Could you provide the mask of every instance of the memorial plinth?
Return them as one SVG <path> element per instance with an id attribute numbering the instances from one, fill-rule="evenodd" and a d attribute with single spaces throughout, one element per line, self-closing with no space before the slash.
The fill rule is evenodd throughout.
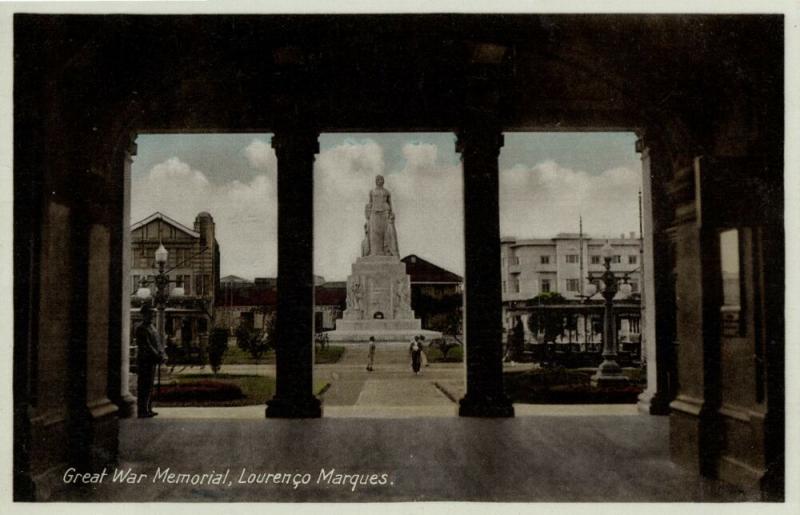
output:
<path id="1" fill-rule="evenodd" d="M 406 271 L 406 265 L 396 256 L 360 256 L 353 265 L 347 281 L 347 308 L 343 314 L 343 318 L 336 321 L 336 329 L 328 333 L 329 341 L 352 342 L 367 342 L 371 336 L 378 341 L 408 341 L 415 335 L 425 335 L 426 339 L 441 338 L 441 333 L 421 329 L 421 321 L 415 317 L 411 305 L 410 278 Z"/>

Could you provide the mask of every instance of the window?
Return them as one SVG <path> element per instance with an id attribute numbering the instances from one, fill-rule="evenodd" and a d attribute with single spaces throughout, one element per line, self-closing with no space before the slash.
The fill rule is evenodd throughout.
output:
<path id="1" fill-rule="evenodd" d="M 628 258 L 628 263 L 631 264 L 637 264 L 638 260 L 638 256 L 636 255 L 629 255 Z"/>
<path id="2" fill-rule="evenodd" d="M 191 275 L 184 275 L 180 276 L 180 278 L 183 282 L 184 292 L 185 295 L 190 295 L 192 290 L 191 286 Z"/>
<path id="3" fill-rule="evenodd" d="M 621 263 L 621 255 L 613 255 L 611 261 L 611 263 Z"/>
<path id="4" fill-rule="evenodd" d="M 141 276 L 137 275 L 133 275 L 132 278 L 132 289 L 131 291 L 135 293 L 138 289 L 140 285 L 139 285 L 141 278 Z"/>
<path id="5" fill-rule="evenodd" d="M 502 281 L 502 292 L 505 293 L 507 292 L 507 283 L 506 281 Z"/>
<path id="6" fill-rule="evenodd" d="M 517 280 L 512 280 L 510 284 L 510 288 L 512 293 L 518 293 L 519 291 L 519 281 Z"/>
<path id="7" fill-rule="evenodd" d="M 547 293 L 551 291 L 551 284 L 549 279 L 542 279 L 541 282 L 541 293 Z"/>
<path id="8" fill-rule="evenodd" d="M 599 255 L 592 255 L 591 258 L 591 264 L 601 264 L 601 256 Z"/>
<path id="9" fill-rule="evenodd" d="M 578 263 L 579 261 L 579 256 L 576 254 L 569 254 L 565 256 L 566 260 L 566 263 Z"/>
<path id="10" fill-rule="evenodd" d="M 630 281 L 629 283 L 631 287 L 631 293 L 638 293 L 639 291 L 639 286 L 637 281 Z"/>
<path id="11" fill-rule="evenodd" d="M 550 256 L 548 255 L 542 255 L 544 256 L 540 256 L 540 263 L 543 264 L 549 264 L 550 262 Z"/>
<path id="12" fill-rule="evenodd" d="M 566 291 L 573 292 L 577 292 L 579 289 L 579 279 L 567 279 L 566 282 Z"/>

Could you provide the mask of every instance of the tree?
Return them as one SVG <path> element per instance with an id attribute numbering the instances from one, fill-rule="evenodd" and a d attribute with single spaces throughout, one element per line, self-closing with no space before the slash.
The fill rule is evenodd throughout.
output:
<path id="1" fill-rule="evenodd" d="M 451 310 L 444 319 L 439 319 L 437 324 L 433 328 L 443 333 L 443 337 L 432 342 L 441 352 L 444 360 L 449 352 L 453 348 L 458 347 L 462 344 L 460 337 L 462 330 L 462 320 L 461 309 L 458 310 Z"/>
<path id="2" fill-rule="evenodd" d="M 252 358 L 257 362 L 269 349 L 273 347 L 274 339 L 274 317 L 269 316 L 265 318 L 265 329 L 261 331 L 251 327 L 247 324 L 241 324 L 237 327 L 236 332 L 237 344 L 239 348 L 249 353 Z"/>
<path id="3" fill-rule="evenodd" d="M 529 328 L 535 334 L 544 333 L 544 343 L 554 342 L 556 338 L 564 333 L 565 327 L 565 313 L 557 310 L 544 309 L 529 318 Z M 531 302 L 540 305 L 553 305 L 566 303 L 566 299 L 557 292 L 549 292 L 540 294 L 533 298 Z"/>
<path id="4" fill-rule="evenodd" d="M 227 329 L 222 327 L 216 327 L 212 329 L 209 340 L 209 360 L 213 373 L 217 374 L 221 366 L 224 355 L 228 348 L 228 338 L 229 334 Z"/>

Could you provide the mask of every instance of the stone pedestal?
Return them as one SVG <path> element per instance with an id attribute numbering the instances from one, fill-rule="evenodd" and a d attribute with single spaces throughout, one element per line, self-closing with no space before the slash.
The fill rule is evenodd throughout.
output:
<path id="1" fill-rule="evenodd" d="M 328 333 L 329 341 L 358 342 L 367 342 L 371 336 L 378 341 L 408 341 L 415 335 L 423 335 L 428 339 L 442 337 L 440 332 L 421 330 L 421 321 L 415 318 L 411 305 L 410 278 L 406 272 L 405 264 L 397 256 L 361 256 L 352 266 L 351 274 L 347 281 L 347 306 L 342 319 L 336 321 L 336 329 Z"/>

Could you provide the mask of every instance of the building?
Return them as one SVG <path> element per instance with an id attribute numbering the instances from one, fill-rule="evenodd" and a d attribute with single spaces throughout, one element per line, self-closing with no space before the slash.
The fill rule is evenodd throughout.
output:
<path id="1" fill-rule="evenodd" d="M 276 279 L 261 277 L 253 281 L 230 279 L 237 276 L 227 276 L 221 283 L 216 302 L 215 315 L 216 324 L 229 330 L 232 335 L 241 323 L 260 330 L 266 327 L 267 319 L 275 313 L 277 298 Z M 346 284 L 342 282 L 325 282 L 323 277 L 315 276 L 315 303 L 314 316 L 316 333 L 334 328 L 336 319 L 341 317 L 346 302 Z"/>
<path id="2" fill-rule="evenodd" d="M 632 233 L 627 237 L 608 239 L 581 237 L 577 234 L 561 233 L 554 238 L 518 240 L 512 237 L 501 238 L 502 295 L 503 301 L 527 300 L 543 293 L 557 292 L 569 300 L 581 300 L 589 274 L 598 275 L 603 272 L 604 266 L 601 250 L 607 241 L 615 251 L 611 261 L 611 270 L 623 274 L 628 274 L 632 294 L 641 293 L 642 240 Z"/>
<path id="3" fill-rule="evenodd" d="M 455 330 L 460 330 L 463 301 L 463 278 L 416 255 L 412 254 L 401 259 L 406 265 L 406 271 L 410 277 L 411 289 L 411 305 L 416 317 L 421 319 L 422 328 L 444 332 L 448 332 L 448 325 L 456 325 Z"/>
<path id="4" fill-rule="evenodd" d="M 220 249 L 215 237 L 215 224 L 212 216 L 205 212 L 198 213 L 192 229 L 159 211 L 130 226 L 131 255 L 130 290 L 134 294 L 143 286 L 151 289 L 151 295 L 155 293 L 154 277 L 158 269 L 154 261 L 155 251 L 162 243 L 168 252 L 168 258 L 164 269 L 171 281 L 168 286 L 170 295 L 165 312 L 165 335 L 187 355 L 202 359 L 202 354 L 214 315 L 216 296 L 219 285 Z M 142 300 L 135 295 L 132 298 L 132 317 L 136 319 Z M 178 297 L 174 293 L 177 287 L 183 287 L 183 293 Z"/>
<path id="5" fill-rule="evenodd" d="M 564 334 L 556 339 L 554 343 L 578 344 L 582 350 L 600 343 L 602 330 L 602 311 L 590 309 L 585 295 L 589 275 L 598 276 L 605 270 L 601 249 L 608 242 L 614 250 L 611 260 L 611 271 L 627 276 L 632 291 L 630 297 L 618 292 L 616 299 L 626 305 L 620 307 L 617 322 L 620 345 L 636 355 L 640 355 L 641 335 L 640 317 L 642 240 L 633 233 L 613 239 L 592 238 L 570 233 L 560 233 L 553 238 L 518 240 L 512 237 L 501 238 L 501 258 L 503 313 L 504 328 L 507 334 L 516 323 L 521 323 L 524 330 L 525 342 L 542 344 L 544 335 L 537 330 L 536 315 L 544 310 L 552 312 L 554 306 L 542 307 L 533 300 L 543 294 L 559 294 L 565 301 L 558 308 L 566 317 Z M 591 300 L 601 299 L 600 293 L 595 293 Z"/>

